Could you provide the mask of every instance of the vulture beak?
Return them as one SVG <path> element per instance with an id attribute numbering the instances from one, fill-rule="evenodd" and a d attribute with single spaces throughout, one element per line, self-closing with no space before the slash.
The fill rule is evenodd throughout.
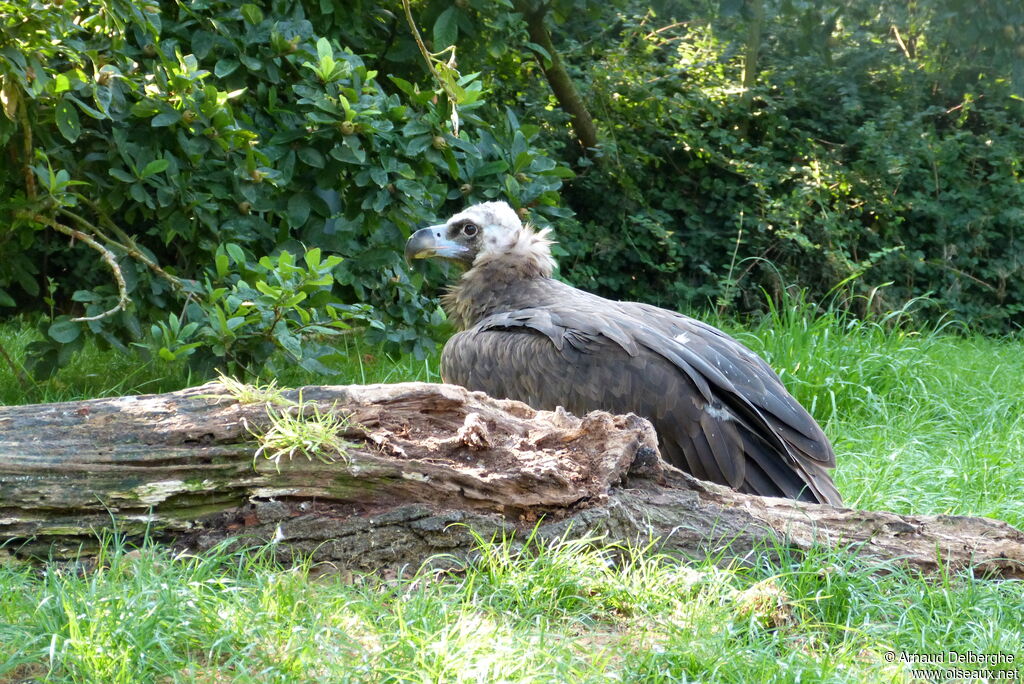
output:
<path id="1" fill-rule="evenodd" d="M 417 230 L 409 239 L 405 247 L 405 259 L 410 262 L 414 259 L 430 258 L 436 256 L 453 259 L 457 259 L 468 252 L 468 248 L 446 238 L 445 235 L 447 224 L 440 224 Z"/>

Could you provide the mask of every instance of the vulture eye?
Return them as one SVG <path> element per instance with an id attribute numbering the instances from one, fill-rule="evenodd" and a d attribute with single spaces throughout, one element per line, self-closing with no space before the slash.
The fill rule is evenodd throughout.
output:
<path id="1" fill-rule="evenodd" d="M 468 237 L 472 237 L 476 235 L 478 231 L 478 228 L 475 224 L 467 222 L 468 223 L 463 224 L 462 229 L 463 234 Z"/>

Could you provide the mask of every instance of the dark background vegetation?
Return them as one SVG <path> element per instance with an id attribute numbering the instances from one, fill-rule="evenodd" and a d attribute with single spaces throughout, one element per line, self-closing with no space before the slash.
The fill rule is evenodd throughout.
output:
<path id="1" fill-rule="evenodd" d="M 243 373 L 292 364 L 327 374 L 341 365 L 337 337 L 354 333 L 398 351 L 426 356 L 447 331 L 435 302 L 444 274 L 404 265 L 400 248 L 411 231 L 479 200 L 506 199 L 534 222 L 556 228 L 562 278 L 609 297 L 646 300 L 676 309 L 714 308 L 729 315 L 758 312 L 788 289 L 868 315 L 929 296 L 916 312 L 923 319 L 957 318 L 982 331 L 1013 332 L 1024 322 L 1024 184 L 1024 5 L 1010 0 L 833 1 L 751 0 L 632 2 L 447 0 L 358 2 L 330 0 L 33 2 L 0 0 L 0 313 L 40 321 L 29 369 L 44 375 L 69 360 L 89 332 L 108 345 Z M 127 301 L 121 295 L 109 261 L 119 265 Z M 419 48 L 408 18 L 419 27 L 429 58 Z"/>

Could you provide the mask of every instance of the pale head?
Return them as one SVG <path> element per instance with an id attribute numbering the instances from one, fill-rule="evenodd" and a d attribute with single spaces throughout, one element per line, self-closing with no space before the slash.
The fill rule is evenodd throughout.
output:
<path id="1" fill-rule="evenodd" d="M 536 231 L 529 225 L 524 225 L 515 210 L 505 202 L 497 201 L 476 204 L 453 216 L 444 223 L 421 229 L 412 235 L 406 245 L 405 254 L 408 259 L 438 257 L 453 261 L 470 269 L 499 260 L 508 259 L 518 262 L 527 261 L 537 269 L 540 275 L 549 276 L 555 266 L 550 251 L 551 242 L 547 237 L 549 230 Z"/>

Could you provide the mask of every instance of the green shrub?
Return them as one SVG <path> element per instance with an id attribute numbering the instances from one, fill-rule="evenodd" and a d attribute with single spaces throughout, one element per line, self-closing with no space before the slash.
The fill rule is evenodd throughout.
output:
<path id="1" fill-rule="evenodd" d="M 859 2 L 844 3 L 831 14 L 812 2 L 764 3 L 769 16 L 764 29 L 758 78 L 748 109 L 741 96 L 742 50 L 749 21 L 693 3 L 672 6 L 673 16 L 655 16 L 635 8 L 598 39 L 575 24 L 566 24 L 565 52 L 588 62 L 579 69 L 605 141 L 601 157 L 567 188 L 566 200 L 580 222 L 561 225 L 559 234 L 569 255 L 562 272 L 573 282 L 615 297 L 641 299 L 673 307 L 734 306 L 740 311 L 763 310 L 762 288 L 778 300 L 787 285 L 806 290 L 817 301 L 848 278 L 862 296 L 888 284 L 871 298 L 882 310 L 893 309 L 926 294 L 937 304 L 917 312 L 934 320 L 948 312 L 985 330 L 1008 330 L 1024 323 L 1024 242 L 1024 189 L 1019 151 L 1024 149 L 1024 75 L 1017 42 L 1004 38 L 1004 27 L 1024 22 L 1024 12 L 1002 5 L 978 11 L 966 7 L 961 29 L 948 19 L 946 4 L 937 0 L 906 9 Z M 999 31 L 977 47 L 970 45 L 969 31 Z M 910 59 L 897 46 L 894 30 L 916 50 Z M 674 17 L 685 22 L 664 31 Z"/>
<path id="2" fill-rule="evenodd" d="M 0 29 L 0 69 L 9 117 L 0 117 L 0 137 L 19 163 L 0 170 L 0 185 L 16 190 L 0 202 L 0 243 L 7 243 L 9 259 L 0 264 L 0 303 L 40 309 L 41 281 L 52 279 L 58 316 L 43 321 L 47 338 L 33 349 L 39 372 L 62 362 L 86 325 L 112 345 L 138 344 L 156 354 L 193 351 L 197 334 L 204 352 L 191 357 L 253 370 L 279 351 L 289 360 L 324 369 L 331 345 L 299 343 L 326 335 L 324 326 L 283 322 L 303 318 L 300 309 L 280 318 L 281 299 L 262 313 L 221 310 L 226 301 L 218 293 L 227 272 L 211 266 L 229 250 L 235 287 L 257 288 L 276 279 L 284 288 L 292 267 L 313 249 L 339 255 L 313 278 L 326 278 L 314 309 L 365 325 L 371 343 L 382 342 L 423 357 L 433 348 L 439 322 L 436 305 L 419 291 L 423 278 L 404 267 L 401 245 L 410 231 L 467 202 L 501 196 L 518 206 L 558 215 L 556 191 L 570 172 L 532 146 L 537 127 L 519 125 L 514 113 L 480 109 L 486 93 L 476 74 L 424 88 L 397 75 L 383 76 L 345 44 L 362 40 L 355 8 L 291 0 L 277 0 L 266 11 L 253 4 L 234 1 L 87 4 L 72 0 Z M 125 310 L 85 323 L 72 322 L 71 315 L 99 316 L 123 300 L 105 262 L 78 243 L 69 250 L 67 240 L 85 234 L 107 249 L 122 271 L 129 302 Z M 236 321 L 268 317 L 249 333 L 264 342 L 238 345 Z M 328 41 L 313 26 L 337 29 L 348 24 Z"/>

